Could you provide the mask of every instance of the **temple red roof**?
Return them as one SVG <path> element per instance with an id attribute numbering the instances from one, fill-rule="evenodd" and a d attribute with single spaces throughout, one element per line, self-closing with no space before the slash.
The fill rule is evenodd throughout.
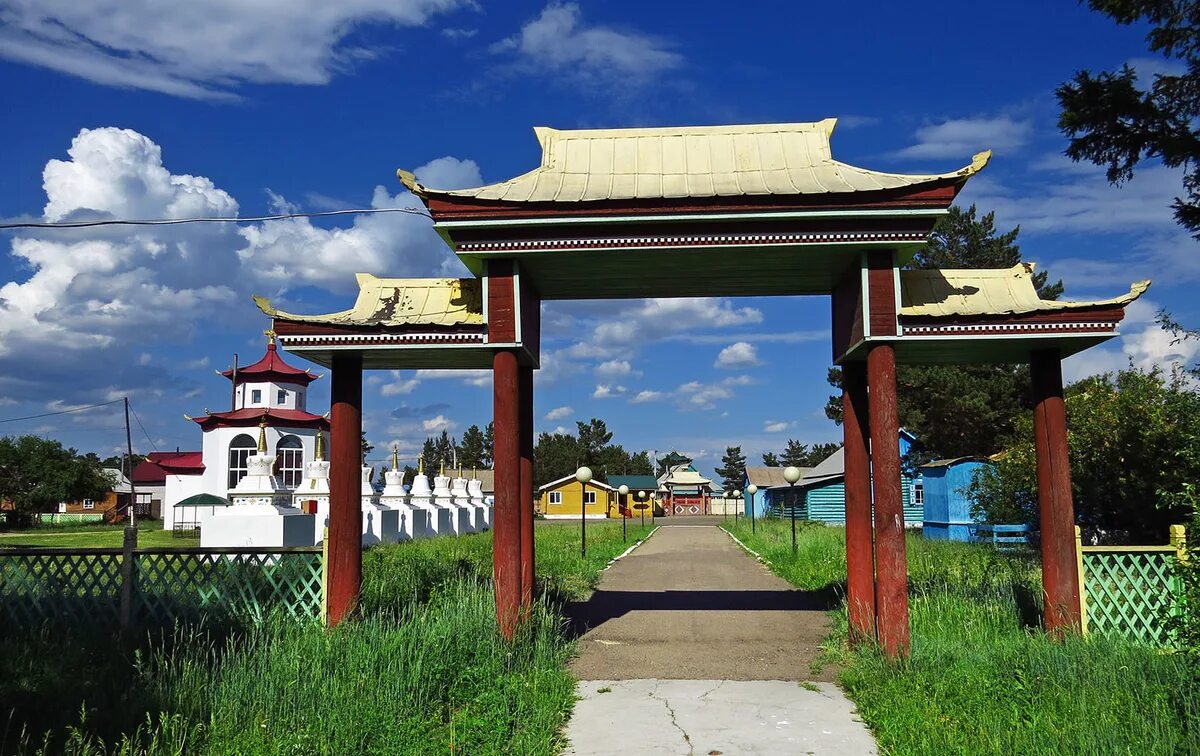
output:
<path id="1" fill-rule="evenodd" d="M 278 353 L 273 337 L 268 344 L 266 353 L 259 361 L 253 364 L 238 368 L 236 372 L 236 385 L 253 381 L 273 381 L 291 383 L 296 383 L 305 386 L 320 377 L 307 371 L 296 368 L 286 363 Z M 234 380 L 234 372 L 232 368 L 221 372 L 224 377 Z"/>
<path id="2" fill-rule="evenodd" d="M 230 411 L 210 413 L 203 417 L 189 418 L 205 430 L 218 427 L 247 427 L 256 426 L 265 418 L 268 426 L 303 427 L 312 427 L 328 430 L 330 426 L 328 418 L 301 410 L 253 407 Z"/>
<path id="3" fill-rule="evenodd" d="M 137 475 L 144 465 L 154 465 L 163 471 L 163 482 L 166 474 L 178 474 L 185 475 L 202 473 L 205 469 L 202 452 L 198 451 L 191 452 L 151 453 L 150 458 L 134 469 L 135 483 L 139 482 Z"/>

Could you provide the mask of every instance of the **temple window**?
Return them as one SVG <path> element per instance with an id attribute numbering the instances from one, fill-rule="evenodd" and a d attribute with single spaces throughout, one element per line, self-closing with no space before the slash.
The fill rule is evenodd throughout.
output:
<path id="1" fill-rule="evenodd" d="M 248 472 L 248 458 L 255 453 L 257 446 L 256 440 L 247 434 L 240 434 L 231 441 L 229 451 L 228 488 L 233 489 Z"/>
<path id="2" fill-rule="evenodd" d="M 296 435 L 289 435 L 282 438 L 277 445 L 277 453 L 282 485 L 287 488 L 297 488 L 302 480 L 303 470 L 303 450 L 301 441 Z"/>
<path id="3" fill-rule="evenodd" d="M 277 393 L 277 404 L 282 405 L 286 403 L 288 394 L 286 390 L 279 389 Z"/>
<path id="4" fill-rule="evenodd" d="M 251 404 L 260 404 L 262 401 L 262 391 L 257 389 L 251 391 Z"/>

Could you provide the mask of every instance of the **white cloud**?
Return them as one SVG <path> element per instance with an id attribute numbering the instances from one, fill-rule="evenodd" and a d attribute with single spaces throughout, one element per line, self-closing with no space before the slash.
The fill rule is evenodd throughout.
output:
<path id="1" fill-rule="evenodd" d="M 994 117 L 979 117 L 947 120 L 939 123 L 922 126 L 914 133 L 918 142 L 897 152 L 897 157 L 910 158 L 964 158 L 988 148 L 998 152 L 1013 152 L 1028 143 L 1032 134 L 1031 121 L 1015 119 L 1009 116 L 1002 115 Z"/>
<path id="2" fill-rule="evenodd" d="M 776 421 L 768 420 L 764 422 L 763 432 L 770 433 L 777 433 L 785 431 L 791 426 L 791 423 L 784 421 Z"/>
<path id="3" fill-rule="evenodd" d="M 627 393 L 627 388 L 621 385 L 607 384 L 598 384 L 595 389 L 592 395 L 592 399 L 603 399 L 614 398 Z"/>
<path id="4" fill-rule="evenodd" d="M 448 419 L 443 415 L 438 415 L 433 418 L 422 421 L 423 430 L 429 432 L 440 432 L 444 430 L 449 431 L 456 427 L 456 423 Z"/>
<path id="5" fill-rule="evenodd" d="M 635 395 L 629 402 L 633 404 L 647 403 L 662 400 L 668 396 L 665 392 L 649 390 L 642 390 Z"/>
<path id="6" fill-rule="evenodd" d="M 740 369 L 761 364 L 755 346 L 745 341 L 739 341 L 728 346 L 720 351 L 715 362 L 714 367 L 725 369 Z"/>
<path id="7" fill-rule="evenodd" d="M 570 416 L 575 410 L 569 406 L 562 406 L 553 409 L 545 414 L 545 419 L 549 421 L 555 421 L 564 419 Z"/>
<path id="8" fill-rule="evenodd" d="M 601 363 L 595 368 L 594 372 L 597 376 L 610 378 L 617 377 L 628 376 L 634 373 L 631 365 L 629 361 L 615 359 L 606 361 Z"/>
<path id="9" fill-rule="evenodd" d="M 492 371 L 487 369 L 422 369 L 416 371 L 414 377 L 418 380 L 435 380 L 444 379 L 461 380 L 463 384 L 478 387 L 490 386 L 492 381 Z"/>
<path id="10" fill-rule="evenodd" d="M 403 379 L 384 384 L 380 389 L 380 395 L 385 396 L 407 395 L 411 393 L 421 382 L 413 377 L 408 379 Z"/>
<path id="11" fill-rule="evenodd" d="M 712 409 L 716 407 L 717 402 L 731 399 L 734 395 L 733 388 L 750 384 L 754 381 L 750 376 L 744 375 L 730 377 L 716 383 L 709 384 L 693 381 L 681 385 L 677 390 L 677 395 L 685 405 L 700 409 Z"/>
<path id="12" fill-rule="evenodd" d="M 552 3 L 546 6 L 538 17 L 526 23 L 518 33 L 492 45 L 490 50 L 498 55 L 515 56 L 516 67 L 523 72 L 536 72 L 570 76 L 585 83 L 627 87 L 651 82 L 667 71 L 679 68 L 683 63 L 683 57 L 670 49 L 663 41 L 640 33 L 603 26 L 585 24 L 578 3 Z"/>
<path id="13" fill-rule="evenodd" d="M 707 328 L 724 328 L 761 323 L 764 318 L 760 310 L 750 307 L 735 308 L 728 299 L 712 298 L 689 298 L 667 299 L 644 299 L 639 308 L 623 311 L 623 317 L 605 319 L 594 328 L 592 342 L 600 347 L 625 346 L 632 342 L 646 343 L 686 331 L 691 332 Z"/>
<path id="14" fill-rule="evenodd" d="M 27 231 L 12 239 L 10 253 L 26 276 L 0 285 L 0 394 L 35 400 L 66 392 L 81 399 L 133 392 L 149 387 L 160 392 L 170 363 L 139 361 L 138 355 L 164 343 L 186 344 L 199 329 L 243 328 L 247 320 L 260 317 L 249 300 L 249 293 L 283 294 L 287 286 L 306 284 L 346 290 L 353 287 L 353 276 L 330 272 L 369 265 L 377 272 L 436 273 L 455 258 L 436 237 L 426 220 L 409 216 L 360 216 L 349 228 L 328 230 L 287 222 L 233 226 L 221 224 Z M 237 216 L 238 201 L 204 177 L 169 172 L 158 144 L 133 130 L 106 128 L 80 130 L 63 159 L 48 160 L 43 176 L 45 220 Z M 479 173 L 470 162 L 444 158 L 420 169 L 444 179 L 474 179 Z M 466 380 L 479 381 L 479 376 L 460 373 Z M 389 390 L 403 394 L 403 383 Z"/>
<path id="15" fill-rule="evenodd" d="M 1175 336 L 1161 328 L 1154 320 L 1159 307 L 1155 302 L 1143 298 L 1127 307 L 1125 320 L 1122 324 L 1123 334 L 1119 339 L 1068 357 L 1063 363 L 1064 380 L 1071 382 L 1093 375 L 1125 369 L 1131 366 L 1146 372 L 1157 367 L 1168 373 L 1193 366 L 1200 360 L 1200 340 L 1192 339 L 1176 340 Z"/>
<path id="16" fill-rule="evenodd" d="M 192 0 L 186 3 L 143 1 L 97 3 L 72 0 L 12 0 L 0 8 L 0 56 L 107 85 L 150 90 L 190 98 L 227 98 L 238 85 L 279 83 L 321 86 L 359 61 L 379 57 L 383 51 L 350 44 L 344 41 L 363 25 L 420 26 L 436 15 L 470 3 L 465 0 L 355 0 L 333 3 L 310 0 L 228 2 L 221 0 Z"/>

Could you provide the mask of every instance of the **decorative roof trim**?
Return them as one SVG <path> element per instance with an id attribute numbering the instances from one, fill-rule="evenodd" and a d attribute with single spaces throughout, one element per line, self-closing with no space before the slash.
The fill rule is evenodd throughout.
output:
<path id="1" fill-rule="evenodd" d="M 353 307 L 347 310 L 321 315 L 302 315 L 285 312 L 273 307 L 267 298 L 256 296 L 252 299 L 263 313 L 275 319 L 289 322 L 358 327 L 369 326 L 395 327 L 430 326 L 481 325 L 485 323 L 483 310 L 481 282 L 477 279 L 439 278 L 417 279 L 380 278 L 368 273 L 357 273 L 359 294 Z"/>

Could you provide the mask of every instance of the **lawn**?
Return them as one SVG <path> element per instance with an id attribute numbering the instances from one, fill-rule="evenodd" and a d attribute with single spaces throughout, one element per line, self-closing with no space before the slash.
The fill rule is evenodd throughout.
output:
<path id="1" fill-rule="evenodd" d="M 43 527 L 14 531 L 0 532 L 0 548 L 33 547 L 78 548 L 121 548 L 123 541 L 124 525 L 101 525 L 83 524 L 79 525 Z M 199 538 L 176 538 L 171 531 L 163 530 L 160 522 L 146 522 L 139 525 L 138 545 L 142 547 L 199 547 Z"/>
<path id="2" fill-rule="evenodd" d="M 841 683 L 876 736 L 885 754 L 1016 753 L 1083 754 L 1110 753 L 1151 754 L 1200 753 L 1200 683 L 1181 657 L 1130 644 L 1094 639 L 1052 643 L 1038 627 L 1040 607 L 1040 568 L 1032 555 L 1006 555 L 984 546 L 926 540 L 916 533 L 907 538 L 912 639 L 912 657 L 904 663 L 889 663 L 874 649 L 851 650 L 847 647 L 845 607 L 835 612 L 835 632 L 829 643 L 828 656 L 842 667 Z M 793 557 L 788 523 L 776 520 L 759 521 L 754 534 L 747 523 L 726 526 L 745 544 L 763 556 L 777 574 L 802 589 L 836 588 L 844 591 L 844 530 L 803 522 Z"/>
<path id="3" fill-rule="evenodd" d="M 119 651 L 108 628 L 43 628 L 36 632 L 9 635 L 0 665 L 0 752 L 93 754 L 111 752 L 165 754 L 401 753 L 552 754 L 561 748 L 559 729 L 573 706 L 573 680 L 564 667 L 574 649 L 561 614 L 561 601 L 586 596 L 606 562 L 626 549 L 619 523 L 588 523 L 588 558 L 579 557 L 577 530 L 541 526 L 535 531 L 540 599 L 515 643 L 506 643 L 495 634 L 490 533 L 371 548 L 365 555 L 361 618 L 333 630 L 276 618 L 243 627 L 192 627 L 140 641 L 129 653 Z M 631 527 L 630 544 L 640 534 Z"/>

